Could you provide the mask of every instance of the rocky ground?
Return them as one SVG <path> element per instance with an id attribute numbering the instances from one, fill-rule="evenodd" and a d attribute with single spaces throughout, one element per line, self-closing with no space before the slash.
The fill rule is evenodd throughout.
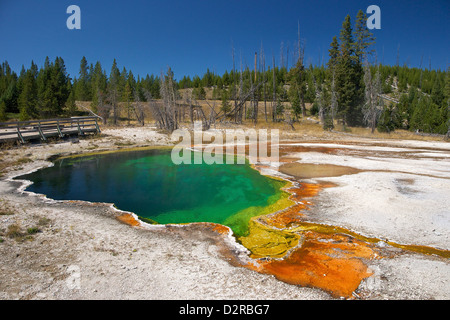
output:
<path id="1" fill-rule="evenodd" d="M 344 166 L 352 169 L 349 173 L 335 176 L 319 176 L 314 179 L 302 179 L 311 182 L 323 179 L 337 186 L 323 189 L 314 200 L 315 205 L 306 214 L 306 221 L 344 227 L 364 236 L 377 238 L 381 240 L 380 244 L 384 246 L 386 242 L 391 241 L 397 244 L 421 246 L 440 249 L 447 252 L 450 248 L 450 151 L 448 143 L 409 141 L 384 141 L 360 139 L 356 141 L 341 141 L 337 143 L 300 143 L 303 149 L 317 147 L 333 149 L 333 152 L 321 152 L 307 151 L 290 153 L 289 157 L 297 159 L 296 163 L 304 164 Z M 450 299 L 450 267 L 448 258 L 441 258 L 434 255 L 420 254 L 405 250 L 401 254 L 389 259 L 372 260 L 369 265 L 374 274 L 362 282 L 358 290 L 362 297 L 370 299 Z"/>
<path id="2" fill-rule="evenodd" d="M 225 243 L 222 235 L 194 225 L 177 228 L 158 227 L 151 229 L 129 226 L 116 219 L 120 213 L 109 205 L 78 202 L 59 202 L 22 192 L 25 186 L 19 181 L 10 181 L 12 177 L 49 165 L 48 158 L 52 156 L 73 154 L 142 146 L 172 144 L 167 136 L 149 127 L 104 129 L 102 136 L 21 147 L 14 147 L 1 151 L 0 156 L 4 168 L 0 183 L 0 299 L 265 299 L 297 300 L 320 299 L 333 299 L 329 294 L 319 289 L 289 285 L 271 276 L 233 265 L 223 253 L 224 246 L 229 250 L 233 243 Z M 289 134 L 290 143 L 300 143 L 310 147 L 318 146 L 339 149 L 335 154 L 313 151 L 291 152 L 290 157 L 296 161 L 305 163 L 346 165 L 362 171 L 357 173 L 332 177 L 317 177 L 334 183 L 338 186 L 321 191 L 307 216 L 308 221 L 341 226 L 363 234 L 407 245 L 422 245 L 449 251 L 450 209 L 450 143 L 435 141 L 383 141 L 335 135 L 306 138 Z M 353 297 L 362 299 L 450 299 L 450 267 L 448 258 L 406 251 L 391 258 L 372 260 L 369 267 L 374 274 L 363 281 Z"/>

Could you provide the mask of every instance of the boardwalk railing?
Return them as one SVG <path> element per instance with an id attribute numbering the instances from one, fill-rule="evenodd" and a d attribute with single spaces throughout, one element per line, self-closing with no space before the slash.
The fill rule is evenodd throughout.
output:
<path id="1" fill-rule="evenodd" d="M 100 132 L 100 129 L 98 125 L 98 117 L 92 116 L 87 116 L 85 117 L 78 117 L 27 121 L 11 122 L 6 122 L 0 123 L 0 142 L 13 141 L 17 141 L 24 143 L 28 140 L 33 140 L 38 139 L 45 141 L 50 137 L 58 137 L 62 138 L 68 135 L 83 135 L 89 132 Z"/>

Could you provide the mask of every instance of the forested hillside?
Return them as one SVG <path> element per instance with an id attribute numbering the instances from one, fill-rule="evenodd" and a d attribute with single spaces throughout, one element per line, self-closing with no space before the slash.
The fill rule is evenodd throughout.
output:
<path id="1" fill-rule="evenodd" d="M 174 81 L 174 95 L 179 99 L 183 99 L 181 92 L 188 91 L 194 100 L 214 99 L 220 101 L 222 111 L 228 115 L 244 97 L 255 102 L 256 110 L 249 109 L 243 118 L 257 120 L 258 115 L 264 114 L 266 121 L 295 121 L 309 115 L 318 116 L 325 129 L 333 128 L 337 123 L 347 126 L 367 126 L 380 131 L 391 131 L 399 128 L 414 131 L 443 134 L 447 134 L 450 126 L 450 70 L 432 70 L 425 68 L 411 68 L 405 65 L 383 65 L 374 61 L 374 53 L 371 48 L 375 40 L 373 36 L 365 26 L 365 14 L 359 11 L 353 27 L 350 15 L 345 18 L 338 35 L 330 40 L 328 64 L 306 66 L 303 61 L 302 45 L 299 38 L 296 58 L 293 65 L 276 65 L 274 56 L 267 60 L 262 49 L 255 57 L 255 66 L 234 67 L 222 74 L 217 74 L 208 70 L 202 75 L 192 77 L 185 75 L 175 75 L 169 70 Z M 137 76 L 124 66 L 120 68 L 115 59 L 109 72 L 104 70 L 100 61 L 93 63 L 82 57 L 78 75 L 67 75 L 64 59 L 59 57 L 52 61 L 47 57 L 40 67 L 33 60 L 28 67 L 23 66 L 19 73 L 13 71 L 6 60 L 0 67 L 0 121 L 15 119 L 23 120 L 77 115 L 76 101 L 91 101 L 91 107 L 94 112 L 102 114 L 113 112 L 112 122 L 116 122 L 116 111 L 119 102 L 130 104 L 135 101 L 146 101 L 150 99 L 161 99 L 161 79 L 166 82 L 166 75 L 155 75 Z M 242 117 L 230 117 L 236 121 L 242 121 Z"/>

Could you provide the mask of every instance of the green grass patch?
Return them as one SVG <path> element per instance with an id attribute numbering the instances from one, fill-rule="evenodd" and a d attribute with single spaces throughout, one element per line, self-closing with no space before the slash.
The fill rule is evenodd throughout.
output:
<path id="1" fill-rule="evenodd" d="M 41 230 L 39 228 L 35 227 L 31 227 L 27 229 L 27 233 L 30 235 L 35 234 L 41 232 Z"/>

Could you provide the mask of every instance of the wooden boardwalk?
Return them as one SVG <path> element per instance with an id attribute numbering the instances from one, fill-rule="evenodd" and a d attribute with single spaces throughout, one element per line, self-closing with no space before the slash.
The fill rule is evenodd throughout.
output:
<path id="1" fill-rule="evenodd" d="M 0 123 L 0 142 L 17 141 L 24 143 L 29 140 L 38 140 L 45 141 L 50 137 L 57 137 L 62 138 L 71 135 L 83 135 L 86 133 L 96 133 L 101 131 L 98 125 L 98 117 L 94 116 L 86 116 L 84 117 L 76 117 L 68 118 L 50 119 Z"/>

